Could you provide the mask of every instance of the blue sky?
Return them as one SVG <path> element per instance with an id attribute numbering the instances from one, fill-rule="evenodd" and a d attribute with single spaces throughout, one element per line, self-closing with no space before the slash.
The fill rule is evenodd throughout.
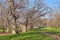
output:
<path id="1" fill-rule="evenodd" d="M 60 0 L 44 0 L 44 2 L 48 4 L 48 6 L 52 7 L 57 6 L 57 3 L 60 3 Z M 35 0 L 30 0 L 31 4 L 33 4 L 33 1 Z M 1 1 L 6 1 L 4 0 L 0 0 Z"/>
<path id="2" fill-rule="evenodd" d="M 44 0 L 44 1 L 48 6 L 53 7 L 51 8 L 57 7 L 60 2 L 60 0 Z M 32 4 L 34 0 L 30 0 L 31 4 Z"/>
<path id="3" fill-rule="evenodd" d="M 53 8 L 57 8 L 60 3 L 60 0 L 44 0 L 44 1 L 49 7 Z M 35 0 L 30 0 L 30 3 L 33 4 L 33 1 Z M 4 1 L 6 0 L 0 0 L 1 1 L 5 2 Z"/>
<path id="4" fill-rule="evenodd" d="M 58 7 L 60 4 L 60 0 L 44 0 L 44 1 L 48 6 L 52 8 L 56 11 L 60 11 L 60 9 Z M 30 3 L 33 4 L 33 1 L 35 0 L 30 0 Z"/>
<path id="5" fill-rule="evenodd" d="M 45 0 L 45 4 L 46 2 L 49 6 L 55 8 L 53 7 L 57 7 L 60 2 L 60 0 Z"/>

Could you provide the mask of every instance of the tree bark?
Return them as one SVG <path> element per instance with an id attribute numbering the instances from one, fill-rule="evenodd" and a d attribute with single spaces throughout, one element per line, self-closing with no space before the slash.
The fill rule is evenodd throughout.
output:
<path id="1" fill-rule="evenodd" d="M 24 25 L 20 25 L 22 28 L 22 32 L 26 32 L 26 27 Z"/>
<path id="2" fill-rule="evenodd" d="M 16 20 L 12 20 L 12 34 L 19 34 L 17 25 Z"/>
<path id="3" fill-rule="evenodd" d="M 16 16 L 17 18 L 15 11 L 15 9 L 14 0 L 8 0 L 10 9 L 10 11 L 12 18 L 13 22 L 12 20 L 13 23 L 12 28 L 12 34 L 18 34 L 18 29 L 16 21 L 17 20 Z"/>

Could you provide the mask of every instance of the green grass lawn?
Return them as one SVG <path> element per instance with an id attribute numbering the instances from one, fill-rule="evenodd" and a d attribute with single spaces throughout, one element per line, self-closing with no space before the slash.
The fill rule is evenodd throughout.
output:
<path id="1" fill-rule="evenodd" d="M 18 35 L 15 34 L 15 35 L 4 36 L 0 36 L 0 40 L 52 40 L 54 39 L 44 34 L 42 34 L 38 32 L 27 32 L 25 33 L 21 33 Z"/>
<path id="2" fill-rule="evenodd" d="M 42 31 L 47 32 L 51 34 L 55 34 L 60 36 L 60 28 L 54 28 L 50 27 L 47 27 L 43 28 L 37 28 L 32 30 L 35 31 Z"/>
<path id="3" fill-rule="evenodd" d="M 0 40 L 52 40 L 54 39 L 46 35 L 39 32 L 40 31 L 42 31 L 47 32 L 51 34 L 55 34 L 60 36 L 60 28 L 56 28 L 46 27 L 44 28 L 37 28 L 25 33 L 21 33 L 18 35 L 14 34 L 16 35 L 10 35 L 4 36 L 0 36 Z"/>

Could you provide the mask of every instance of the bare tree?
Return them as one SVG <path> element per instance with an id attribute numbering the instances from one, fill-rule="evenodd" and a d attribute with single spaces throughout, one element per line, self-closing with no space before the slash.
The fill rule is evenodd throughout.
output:
<path id="1" fill-rule="evenodd" d="M 16 15 L 15 9 L 14 0 L 8 0 L 9 3 L 10 13 L 12 17 L 12 22 L 13 22 L 12 26 L 13 24 L 12 29 L 12 33 L 15 34 L 15 33 L 18 34 L 18 29 L 16 21 L 18 19 L 18 15 Z"/>
<path id="2" fill-rule="evenodd" d="M 10 0 L 6 0 L 7 3 L 8 1 L 8 3 L 5 8 L 7 10 L 3 12 L 7 13 L 5 15 L 5 20 L 6 18 L 5 22 L 6 20 L 5 25 L 7 25 L 7 29 L 12 28 L 10 29 L 12 29 L 12 33 L 14 34 L 18 34 L 19 32 L 18 33 L 18 28 L 17 24 L 18 26 L 18 21 L 21 23 L 19 23 L 22 27 L 22 31 L 25 32 L 26 32 L 30 29 L 32 29 L 36 24 L 37 26 L 42 22 L 40 21 L 41 17 L 45 16 L 47 13 L 48 11 L 49 13 L 48 9 L 49 10 L 48 6 L 45 5 L 43 0 L 34 0 L 33 4 L 30 3 L 30 0 L 16 0 L 17 1 L 19 2 L 15 2 L 15 0 Z M 8 31 L 9 30 L 7 30 L 7 31 Z"/>
<path id="3" fill-rule="evenodd" d="M 36 0 L 34 1 L 34 4 L 33 4 L 34 6 L 33 6 L 30 9 L 28 8 L 28 9 L 25 15 L 23 15 L 25 20 L 24 25 L 25 23 L 26 33 L 29 28 L 29 26 L 33 26 L 32 24 L 34 24 L 34 22 L 36 23 L 37 22 L 38 23 L 36 20 L 38 20 L 40 17 L 45 16 L 45 14 L 47 14 L 48 11 L 48 8 L 46 6 L 44 6 L 44 2 L 42 0 Z M 30 5 L 31 6 L 31 5 Z M 43 9 L 42 8 L 43 8 Z M 41 9 L 42 9 L 42 10 Z M 24 21 L 24 20 L 23 21 Z"/>

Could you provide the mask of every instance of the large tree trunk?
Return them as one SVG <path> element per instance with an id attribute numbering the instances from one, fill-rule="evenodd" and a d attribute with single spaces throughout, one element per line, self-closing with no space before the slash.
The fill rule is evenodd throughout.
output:
<path id="1" fill-rule="evenodd" d="M 8 26 L 6 32 L 7 30 L 7 34 L 8 33 L 10 29 Z"/>
<path id="2" fill-rule="evenodd" d="M 22 32 L 26 32 L 30 30 L 30 26 L 26 26 L 22 25 Z"/>
<path id="3" fill-rule="evenodd" d="M 12 34 L 16 34 L 15 30 L 15 26 L 13 24 L 12 26 Z"/>
<path id="4" fill-rule="evenodd" d="M 26 27 L 24 25 L 20 25 L 22 28 L 22 32 L 26 32 Z"/>
<path id="5" fill-rule="evenodd" d="M 12 34 L 19 34 L 17 25 L 16 20 L 11 21 L 13 22 L 12 25 Z"/>
<path id="6" fill-rule="evenodd" d="M 10 12 L 12 17 L 13 22 L 12 20 L 13 23 L 12 28 L 12 34 L 18 34 L 18 29 L 16 21 L 17 20 L 15 10 L 14 0 L 8 0 L 10 8 Z"/>

